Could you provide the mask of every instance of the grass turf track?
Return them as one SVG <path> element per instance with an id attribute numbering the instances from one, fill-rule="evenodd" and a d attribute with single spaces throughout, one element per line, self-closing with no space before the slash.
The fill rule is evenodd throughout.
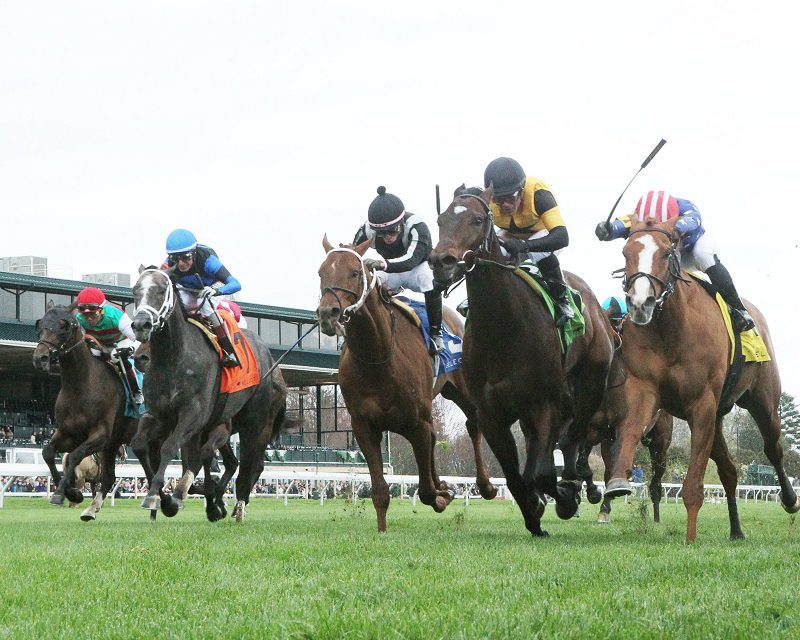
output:
<path id="1" fill-rule="evenodd" d="M 121 500 L 103 509 L 94 523 L 79 522 L 79 510 L 52 507 L 43 499 L 7 498 L 0 515 L 3 544 L 0 550 L 0 638 L 148 638 L 665 638 L 746 638 L 797 637 L 800 632 L 800 530 L 778 504 L 739 503 L 746 541 L 729 542 L 726 505 L 706 504 L 700 512 L 697 544 L 685 546 L 685 512 L 682 504 L 662 505 L 662 524 L 657 527 L 642 520 L 645 503 L 615 501 L 612 525 L 595 524 L 596 506 L 582 504 L 583 517 L 562 523 L 549 506 L 543 521 L 552 538 L 536 541 L 525 531 L 519 511 L 508 501 L 453 503 L 442 515 L 408 501 L 391 501 L 387 535 L 378 535 L 371 502 L 329 502 L 254 500 L 243 526 L 229 520 L 208 524 L 200 500 L 191 500 L 176 518 L 151 524 L 136 500 Z"/>

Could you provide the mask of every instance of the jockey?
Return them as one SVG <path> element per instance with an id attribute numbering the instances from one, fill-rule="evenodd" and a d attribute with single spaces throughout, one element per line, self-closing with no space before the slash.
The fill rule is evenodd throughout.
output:
<path id="1" fill-rule="evenodd" d="M 664 191 L 651 191 L 641 197 L 633 213 L 616 219 L 613 223 L 603 221 L 596 226 L 595 234 L 601 241 L 605 241 L 628 236 L 633 216 L 641 221 L 648 217 L 655 218 L 663 222 L 679 216 L 674 228 L 681 237 L 681 260 L 684 270 L 696 269 L 705 272 L 724 300 L 732 308 L 731 319 L 734 330 L 739 333 L 753 329 L 755 323 L 743 304 L 727 269 L 720 261 L 713 246 L 703 227 L 699 210 L 688 200 L 676 198 Z"/>
<path id="2" fill-rule="evenodd" d="M 495 225 L 501 229 L 499 234 L 500 242 L 510 256 L 515 257 L 519 254 L 535 263 L 546 281 L 553 296 L 556 310 L 556 326 L 563 326 L 575 316 L 568 298 L 565 282 L 556 253 L 569 244 L 568 232 L 560 213 L 559 206 L 549 188 L 543 181 L 526 175 L 520 164 L 512 158 L 500 157 L 489 163 L 484 172 L 484 187 L 494 186 L 494 192 L 490 206 Z"/>
<path id="3" fill-rule="evenodd" d="M 217 303 L 211 300 L 212 296 L 233 294 L 241 290 L 241 285 L 220 261 L 215 251 L 209 247 L 198 243 L 193 233 L 184 229 L 176 229 L 169 234 L 166 241 L 166 249 L 168 256 L 163 267 L 172 269 L 171 279 L 182 287 L 179 291 L 184 306 L 189 313 L 199 313 L 208 323 L 216 336 L 223 351 L 222 365 L 226 367 L 240 366 L 224 322 L 220 318 L 215 309 Z"/>
<path id="4" fill-rule="evenodd" d="M 602 308 L 606 313 L 614 329 L 619 333 L 621 333 L 622 323 L 627 313 L 627 304 L 622 296 L 615 295 L 607 298 L 602 304 Z"/>
<path id="5" fill-rule="evenodd" d="M 431 235 L 427 224 L 417 215 L 406 211 L 402 202 L 398 197 L 387 192 L 383 185 L 377 189 L 378 196 L 371 203 L 368 210 L 368 220 L 357 232 L 353 243 L 357 245 L 369 239 L 374 240 L 373 246 L 383 259 L 366 259 L 366 267 L 375 269 L 380 282 L 393 290 L 403 287 L 424 294 L 431 341 L 429 349 L 432 356 L 445 350 L 442 335 L 442 291 L 434 284 L 432 271 L 427 261 L 432 249 Z"/>
<path id="6" fill-rule="evenodd" d="M 111 353 L 115 348 L 119 357 L 119 362 L 128 385 L 133 404 L 139 407 L 143 404 L 143 397 L 133 365 L 129 358 L 139 344 L 133 332 L 131 319 L 119 308 L 109 303 L 101 290 L 94 287 L 86 287 L 77 296 L 77 319 L 85 333 L 95 338 L 107 353 Z"/>

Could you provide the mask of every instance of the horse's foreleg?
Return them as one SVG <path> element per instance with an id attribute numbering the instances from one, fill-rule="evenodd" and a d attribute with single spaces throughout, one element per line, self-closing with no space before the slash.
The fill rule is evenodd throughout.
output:
<path id="1" fill-rule="evenodd" d="M 385 533 L 387 528 L 386 516 L 390 500 L 389 487 L 385 480 L 383 472 L 383 461 L 381 451 L 382 431 L 378 428 L 373 429 L 364 418 L 354 416 L 352 420 L 353 431 L 360 449 L 368 465 L 371 481 L 371 495 L 373 504 L 376 511 L 378 529 L 379 533 Z"/>
<path id="2" fill-rule="evenodd" d="M 71 438 L 65 437 L 60 430 L 57 429 L 52 439 L 42 448 L 42 456 L 50 471 L 55 490 L 53 495 L 58 494 L 61 498 L 54 501 L 52 495 L 50 500 L 52 504 L 63 504 L 63 495 L 62 476 L 57 467 L 55 460 L 57 453 L 64 451 L 72 444 Z"/>
<path id="3" fill-rule="evenodd" d="M 64 496 L 71 502 L 80 503 L 84 500 L 81 488 L 75 487 L 76 477 L 76 470 L 78 466 L 84 458 L 101 450 L 105 445 L 107 441 L 106 434 L 110 431 L 102 426 L 104 425 L 98 425 L 97 429 L 86 440 L 71 451 L 68 460 L 67 468 L 64 470 L 63 485 L 63 489 L 59 486 L 61 502 L 54 501 L 58 494 L 51 495 L 51 504 L 61 504 L 63 501 Z"/>
<path id="4" fill-rule="evenodd" d="M 697 516 L 704 500 L 704 476 L 710 454 L 715 441 L 716 401 L 712 393 L 708 391 L 694 402 L 687 417 L 691 432 L 691 450 L 687 473 L 683 485 L 683 500 L 687 513 L 687 542 L 692 542 L 696 539 L 697 531 Z"/>
<path id="5" fill-rule="evenodd" d="M 536 537 L 544 537 L 549 534 L 541 528 L 541 517 L 544 511 L 545 505 L 544 499 L 538 496 L 536 492 L 529 489 L 520 473 L 519 462 L 516 443 L 510 430 L 510 425 L 501 425 L 479 410 L 478 417 L 484 437 L 500 465 L 506 478 L 507 487 L 519 505 L 528 531 Z"/>
<path id="6" fill-rule="evenodd" d="M 624 390 L 625 402 L 628 409 L 626 415 L 617 425 L 616 437 L 612 454 L 614 458 L 614 463 L 610 479 L 606 485 L 606 494 L 611 498 L 621 497 L 632 493 L 628 479 L 631 475 L 635 451 L 644 431 L 652 422 L 658 408 L 659 399 L 656 390 L 647 383 L 629 375 L 625 383 Z"/>
<path id="7" fill-rule="evenodd" d="M 607 486 L 610 479 L 612 466 L 613 462 L 612 457 L 612 444 L 608 439 L 603 439 L 600 444 L 601 448 L 601 456 L 603 460 L 605 468 L 604 475 L 604 481 Z M 602 523 L 609 523 L 611 520 L 611 497 L 604 493 L 602 503 L 597 518 L 597 522 Z"/>
<path id="8" fill-rule="evenodd" d="M 221 424 L 214 428 L 208 436 L 200 451 L 200 456 L 204 470 L 204 494 L 206 501 L 206 513 L 209 521 L 214 522 L 222 519 L 228 514 L 223 501 L 217 501 L 218 490 L 217 483 L 211 475 L 211 465 L 218 449 L 227 446 L 230 430 L 228 424 Z"/>

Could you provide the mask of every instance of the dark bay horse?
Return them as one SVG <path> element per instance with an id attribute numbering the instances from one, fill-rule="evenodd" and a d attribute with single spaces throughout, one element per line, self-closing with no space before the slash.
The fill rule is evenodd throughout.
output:
<path id="1" fill-rule="evenodd" d="M 468 398 L 462 370 L 440 375 L 434 387 L 431 360 L 419 330 L 408 318 L 383 297 L 375 275 L 364 265 L 363 256 L 372 241 L 367 241 L 358 246 L 333 248 L 325 236 L 322 243 L 327 255 L 319 270 L 321 296 L 317 314 L 321 330 L 327 335 L 346 334 L 346 344 L 341 353 L 339 368 L 339 384 L 352 420 L 353 432 L 369 467 L 372 487 L 372 499 L 380 532 L 386 532 L 386 515 L 390 499 L 389 488 L 384 478 L 381 443 L 384 430 L 399 434 L 409 441 L 413 449 L 419 472 L 419 498 L 439 513 L 452 501 L 453 495 L 439 479 L 434 462 L 435 433 L 432 426 L 432 399 L 439 394 L 457 404 L 467 417 L 466 425 L 473 444 L 477 470 L 477 485 L 482 496 L 489 500 L 496 496 L 496 488 L 492 485 L 482 456 L 474 406 Z M 463 329 L 460 318 L 448 308 L 444 308 L 444 319 L 451 332 L 460 336 Z"/>
<path id="2" fill-rule="evenodd" d="M 61 386 L 55 405 L 55 420 L 57 428 L 51 440 L 43 449 L 42 453 L 57 487 L 50 499 L 51 504 L 62 505 L 66 495 L 70 502 L 79 503 L 84 499 L 80 487 L 76 487 L 76 469 L 83 459 L 100 452 L 103 472 L 100 490 L 80 516 L 83 521 L 93 521 L 115 479 L 115 458 L 121 445 L 130 441 L 137 428 L 137 419 L 124 416 L 125 394 L 121 380 L 113 368 L 91 354 L 75 314 L 77 303 L 67 306 L 49 306 L 47 312 L 35 325 L 39 340 L 33 354 L 33 364 L 39 371 L 50 372 L 55 363 L 60 366 Z M 54 462 L 58 452 L 71 453 L 62 478 Z"/>
<path id="3" fill-rule="evenodd" d="M 235 516 L 241 521 L 252 488 L 263 469 L 265 447 L 275 436 L 285 417 L 286 386 L 276 371 L 264 378 L 272 362 L 270 351 L 257 334 L 242 330 L 252 348 L 257 363 L 245 363 L 244 367 L 257 365 L 262 376 L 258 384 L 234 393 L 220 393 L 221 364 L 218 354 L 199 329 L 187 320 L 186 313 L 167 272 L 154 268 L 142 270 L 133 290 L 136 312 L 132 323 L 135 334 L 141 342 L 150 342 L 149 365 L 143 391 L 148 411 L 142 418 L 132 444 L 148 477 L 150 491 L 141 506 L 152 511 L 160 507 L 164 514 L 171 517 L 176 514 L 202 464 L 206 480 L 206 512 L 209 520 L 216 521 L 227 515 L 220 496 L 225 487 L 212 486 L 210 467 L 215 451 L 225 447 L 231 431 L 240 433 L 240 468 L 236 483 L 237 505 Z M 171 496 L 163 492 L 166 467 L 184 445 L 199 446 L 199 455 L 189 455 L 189 467 Z"/>
<path id="4" fill-rule="evenodd" d="M 683 486 L 683 498 L 687 513 L 687 541 L 695 541 L 697 533 L 697 516 L 704 499 L 703 479 L 709 456 L 715 461 L 727 497 L 731 539 L 743 538 L 736 501 L 737 472 L 722 434 L 722 418 L 736 404 L 749 412 L 757 424 L 764 440 L 764 450 L 779 477 L 782 505 L 789 514 L 800 510 L 800 502 L 783 468 L 783 450 L 779 441 L 780 431 L 779 400 L 782 388 L 767 325 L 763 315 L 751 303 L 745 303 L 772 358 L 769 362 L 745 363 L 737 381 L 723 394 L 726 378 L 730 369 L 731 345 L 717 302 L 705 291 L 682 274 L 680 266 L 680 238 L 673 225 L 679 218 L 663 223 L 653 221 L 634 222 L 623 251 L 626 263 L 624 285 L 631 322 L 626 326 L 623 353 L 627 377 L 624 390 L 629 412 L 618 429 L 617 445 L 620 449 L 606 493 L 615 496 L 630 494 L 628 481 L 634 450 L 644 426 L 649 424 L 659 407 L 687 421 L 691 430 L 691 451 L 688 471 Z"/>
<path id="5" fill-rule="evenodd" d="M 478 409 L 478 424 L 504 472 L 508 486 L 520 506 L 528 530 L 535 536 L 547 536 L 540 526 L 547 494 L 555 499 L 557 516 L 568 519 L 578 510 L 580 485 L 576 465 L 578 444 L 584 440 L 588 422 L 602 401 L 613 352 L 611 329 L 594 295 L 582 280 L 571 274 L 565 274 L 569 285 L 580 292 L 585 304 L 586 331 L 563 356 L 555 324 L 543 300 L 532 292 L 527 284 L 508 269 L 494 227 L 489 205 L 494 191 L 491 187 L 479 195 L 460 194 L 438 218 L 440 240 L 429 258 L 438 284 L 447 287 L 465 275 L 470 307 L 464 342 L 464 368 L 471 397 Z M 518 419 L 526 442 L 526 459 L 522 474 L 511 426 Z M 557 482 L 553 453 L 559 439 L 565 462 L 562 482 Z"/>

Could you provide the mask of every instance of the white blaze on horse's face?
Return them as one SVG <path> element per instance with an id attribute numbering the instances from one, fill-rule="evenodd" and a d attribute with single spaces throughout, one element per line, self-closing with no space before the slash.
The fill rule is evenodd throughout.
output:
<path id="1" fill-rule="evenodd" d="M 155 294 L 164 289 L 164 284 L 159 284 L 156 272 L 151 272 L 144 275 L 138 283 L 142 293 L 140 300 L 136 301 L 137 306 L 148 305 L 158 308 L 163 300 L 159 301 L 155 300 Z"/>
<path id="2" fill-rule="evenodd" d="M 652 274 L 654 257 L 659 248 L 651 235 L 643 235 L 636 241 L 643 246 L 638 255 L 638 267 L 636 271 L 648 274 Z M 635 306 L 643 306 L 648 297 L 654 294 L 650 281 L 646 278 L 637 278 L 633 284 L 632 290 L 628 295 Z"/>
<path id="3" fill-rule="evenodd" d="M 467 211 L 467 207 L 460 205 L 458 205 L 454 207 L 453 212 L 455 214 L 459 214 L 463 213 Z"/>

